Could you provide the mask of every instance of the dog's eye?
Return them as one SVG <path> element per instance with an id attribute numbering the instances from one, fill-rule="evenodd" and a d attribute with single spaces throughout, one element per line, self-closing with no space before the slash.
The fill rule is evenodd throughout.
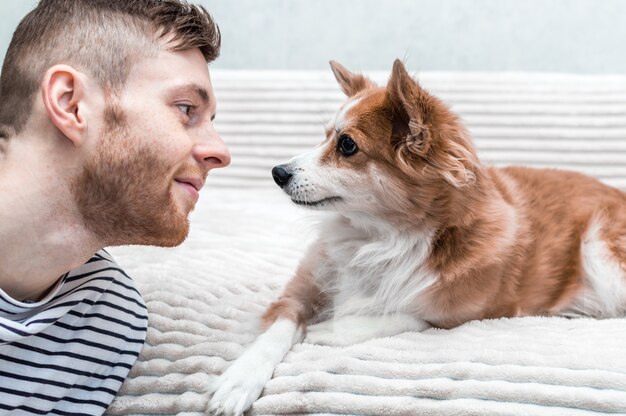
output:
<path id="1" fill-rule="evenodd" d="M 354 154 L 359 150 L 356 144 L 353 139 L 346 135 L 341 135 L 338 141 L 338 149 L 345 158 Z"/>

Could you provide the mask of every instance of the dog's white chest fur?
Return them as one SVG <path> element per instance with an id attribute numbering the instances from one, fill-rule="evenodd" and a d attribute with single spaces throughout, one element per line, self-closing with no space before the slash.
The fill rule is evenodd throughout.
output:
<path id="1" fill-rule="evenodd" d="M 333 216 L 322 224 L 320 235 L 326 254 L 325 260 L 317 269 L 314 274 L 320 288 L 333 298 L 331 312 L 337 317 L 352 314 L 385 314 L 406 311 L 417 312 L 416 300 L 421 293 L 437 281 L 437 276 L 428 269 L 425 263 L 430 251 L 432 234 L 428 233 L 402 232 L 388 225 L 369 222 L 366 217 L 355 216 L 349 219 L 341 216 Z"/>

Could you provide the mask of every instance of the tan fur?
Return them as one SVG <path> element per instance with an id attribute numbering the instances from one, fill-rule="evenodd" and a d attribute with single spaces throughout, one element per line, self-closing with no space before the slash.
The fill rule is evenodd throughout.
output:
<path id="1" fill-rule="evenodd" d="M 269 307 L 262 317 L 261 322 L 262 329 L 265 330 L 271 326 L 278 318 L 288 319 L 304 327 L 306 323 L 318 315 L 327 302 L 326 295 L 314 284 L 311 274 L 311 264 L 305 261 L 303 261 L 297 270 L 294 277 L 287 285 L 282 296 Z"/>
<path id="2" fill-rule="evenodd" d="M 581 268 L 581 247 L 585 234 L 593 221 L 601 221 L 600 234 L 622 271 L 626 271 L 626 194 L 579 173 L 547 169 L 542 170 L 520 167 L 496 168 L 482 165 L 475 152 L 468 133 L 458 119 L 443 103 L 424 90 L 408 75 L 400 62 L 396 61 L 387 87 L 376 87 L 359 75 L 351 75 L 345 68 L 332 65 L 342 88 L 350 98 L 360 100 L 347 112 L 345 125 L 340 132 L 329 128 L 320 164 L 361 175 L 371 175 L 372 169 L 380 174 L 381 185 L 359 191 L 377 196 L 376 215 L 399 229 L 419 233 L 425 230 L 435 230 L 427 265 L 438 277 L 438 281 L 415 299 L 415 314 L 439 327 L 448 328 L 476 319 L 533 315 L 553 315 L 561 313 L 584 286 Z M 308 267 L 301 267 L 281 298 L 264 316 L 266 325 L 282 314 L 302 324 L 313 317 L 329 301 L 314 284 Z M 335 143 L 345 133 L 359 145 L 359 153 L 347 158 L 338 153 Z M 311 263 L 311 257 L 306 257 L 303 264 Z"/>

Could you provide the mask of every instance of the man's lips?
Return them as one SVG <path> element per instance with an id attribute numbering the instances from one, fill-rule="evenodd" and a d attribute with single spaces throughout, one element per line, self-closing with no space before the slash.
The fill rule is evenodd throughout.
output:
<path id="1" fill-rule="evenodd" d="M 197 201 L 199 197 L 199 192 L 203 185 L 204 185 L 204 181 L 202 179 L 194 178 L 176 178 L 175 181 L 182 186 L 189 192 L 193 199 Z"/>
<path id="2" fill-rule="evenodd" d="M 185 183 L 191 185 L 195 190 L 199 192 L 203 186 L 204 185 L 204 181 L 202 179 L 198 178 L 175 178 L 176 181 L 181 183 Z"/>

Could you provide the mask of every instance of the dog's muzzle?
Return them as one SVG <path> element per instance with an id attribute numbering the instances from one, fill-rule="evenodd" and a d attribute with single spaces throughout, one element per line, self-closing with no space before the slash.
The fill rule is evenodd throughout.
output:
<path id="1" fill-rule="evenodd" d="M 287 165 L 277 165 L 272 170 L 272 176 L 277 185 L 278 185 L 282 188 L 286 186 L 289 182 L 293 175 L 289 170 Z"/>

